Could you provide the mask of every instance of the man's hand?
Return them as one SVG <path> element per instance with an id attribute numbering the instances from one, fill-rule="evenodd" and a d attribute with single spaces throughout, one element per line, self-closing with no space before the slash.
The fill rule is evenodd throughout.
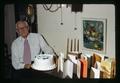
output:
<path id="1" fill-rule="evenodd" d="M 31 64 L 25 64 L 24 67 L 26 69 L 30 69 L 31 68 Z"/>

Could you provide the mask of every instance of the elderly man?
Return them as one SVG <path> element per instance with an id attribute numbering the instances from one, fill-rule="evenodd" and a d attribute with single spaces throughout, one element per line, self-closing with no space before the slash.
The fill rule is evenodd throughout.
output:
<path id="1" fill-rule="evenodd" d="M 24 70 L 26 69 L 30 69 L 31 67 L 31 62 L 34 60 L 35 56 L 43 52 L 49 54 L 54 54 L 55 56 L 55 53 L 53 49 L 46 43 L 41 34 L 35 33 L 29 33 L 29 26 L 27 22 L 25 21 L 18 21 L 16 24 L 16 28 L 17 32 L 19 35 L 19 37 L 13 41 L 11 49 L 12 51 L 12 64 L 15 70 L 19 70 L 24 69 Z"/>

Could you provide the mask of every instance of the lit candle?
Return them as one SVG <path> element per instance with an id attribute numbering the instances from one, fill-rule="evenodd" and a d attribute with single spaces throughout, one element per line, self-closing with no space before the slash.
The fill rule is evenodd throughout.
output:
<path id="1" fill-rule="evenodd" d="M 76 39 L 74 39 L 74 51 L 76 51 Z"/>
<path id="2" fill-rule="evenodd" d="M 79 53 L 79 40 L 78 38 L 77 45 L 77 50 Z"/>
<path id="3" fill-rule="evenodd" d="M 72 52 L 72 46 L 73 40 L 71 38 L 71 47 L 70 51 Z"/>
<path id="4" fill-rule="evenodd" d="M 69 37 L 67 40 L 67 50 L 66 57 L 67 57 L 69 49 Z"/>

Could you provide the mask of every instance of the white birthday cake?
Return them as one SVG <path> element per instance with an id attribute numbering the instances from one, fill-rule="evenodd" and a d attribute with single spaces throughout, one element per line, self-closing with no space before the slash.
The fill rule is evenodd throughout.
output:
<path id="1" fill-rule="evenodd" d="M 34 60 L 34 63 L 32 64 L 32 68 L 36 70 L 47 71 L 47 70 L 51 70 L 57 67 L 56 66 L 56 65 L 53 58 L 53 55 L 49 54 L 39 54 L 41 55 L 37 55 Z"/>

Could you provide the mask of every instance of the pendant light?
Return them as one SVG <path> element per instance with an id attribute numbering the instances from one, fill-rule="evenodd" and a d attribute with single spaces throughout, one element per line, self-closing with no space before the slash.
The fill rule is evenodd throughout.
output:
<path id="1" fill-rule="evenodd" d="M 61 6 L 61 23 L 59 24 L 63 25 L 63 18 L 62 13 L 63 15 L 62 8 L 62 3 Z"/>
<path id="2" fill-rule="evenodd" d="M 76 18 L 77 11 L 76 13 L 75 11 L 74 22 L 74 26 L 75 24 L 74 29 L 75 30 L 77 30 Z"/>

